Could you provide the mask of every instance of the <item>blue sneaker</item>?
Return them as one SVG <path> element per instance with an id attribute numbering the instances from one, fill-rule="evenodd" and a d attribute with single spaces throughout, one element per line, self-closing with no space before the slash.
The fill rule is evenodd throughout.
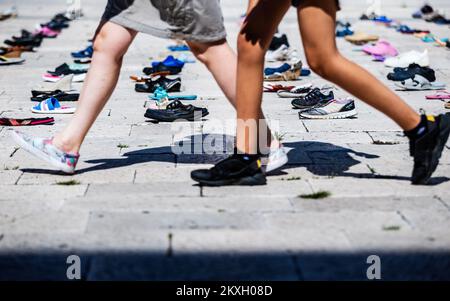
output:
<path id="1" fill-rule="evenodd" d="M 272 75 L 278 72 L 278 73 L 282 73 L 291 69 L 291 65 L 287 63 L 284 63 L 284 64 L 276 68 L 265 68 L 264 70 L 264 74 L 267 75 L 265 76 Z"/>
<path id="2" fill-rule="evenodd" d="M 53 166 L 66 173 L 73 174 L 76 166 L 79 159 L 79 154 L 70 154 L 62 151 L 55 147 L 52 143 L 52 139 L 34 138 L 23 133 L 16 131 L 11 131 L 11 137 L 25 150 L 39 158 L 45 161 Z"/>
<path id="3" fill-rule="evenodd" d="M 183 68 L 185 63 L 182 61 L 175 58 L 171 55 L 169 55 L 165 60 L 161 62 L 157 61 L 152 62 L 152 67 L 155 67 L 161 64 L 166 65 L 164 66 L 170 67 Z"/>
<path id="4" fill-rule="evenodd" d="M 93 47 L 91 46 L 89 46 L 85 49 L 77 52 L 73 52 L 71 53 L 72 57 L 77 58 L 92 58 L 93 52 Z"/>

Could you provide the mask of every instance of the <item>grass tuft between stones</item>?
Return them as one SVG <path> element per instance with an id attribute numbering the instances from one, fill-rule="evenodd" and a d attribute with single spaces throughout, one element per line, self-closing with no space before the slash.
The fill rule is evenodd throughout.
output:
<path id="1" fill-rule="evenodd" d="M 396 225 L 393 225 L 389 226 L 383 226 L 383 230 L 386 231 L 398 231 L 402 228 L 400 226 Z"/>
<path id="2" fill-rule="evenodd" d="M 310 194 L 303 194 L 299 196 L 300 198 L 307 199 L 322 199 L 327 198 L 331 196 L 331 192 L 327 191 L 318 191 L 318 192 Z"/>

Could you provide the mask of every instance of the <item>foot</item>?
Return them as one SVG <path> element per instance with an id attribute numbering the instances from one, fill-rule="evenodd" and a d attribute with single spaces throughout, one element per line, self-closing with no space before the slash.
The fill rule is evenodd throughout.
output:
<path id="1" fill-rule="evenodd" d="M 210 169 L 205 169 L 195 170 L 191 172 L 191 178 L 201 185 L 210 186 L 241 185 L 253 186 L 254 185 L 266 185 L 266 178 L 261 168 L 261 161 L 259 156 L 255 155 L 251 156 L 235 154 L 228 158 L 219 162 L 213 167 Z"/>
<path id="2" fill-rule="evenodd" d="M 410 153 L 414 158 L 414 166 L 412 176 L 412 183 L 416 185 L 422 185 L 427 184 L 433 173 L 436 169 L 443 150 L 450 134 L 450 113 L 437 116 L 422 116 L 422 121 L 423 119 L 425 133 L 416 137 L 410 137 Z"/>
<path id="3" fill-rule="evenodd" d="M 77 153 L 73 154 L 65 152 L 61 150 L 54 146 L 51 139 L 34 138 L 23 133 L 15 131 L 11 131 L 11 137 L 25 150 L 29 152 L 39 158 L 45 161 L 60 170 L 66 173 L 73 174 L 77 163 L 79 158 L 79 154 Z"/>

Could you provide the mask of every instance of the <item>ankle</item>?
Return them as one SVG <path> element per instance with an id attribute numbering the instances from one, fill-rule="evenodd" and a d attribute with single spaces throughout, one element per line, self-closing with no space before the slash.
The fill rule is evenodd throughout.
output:
<path id="1" fill-rule="evenodd" d="M 57 135 L 53 138 L 52 143 L 53 145 L 59 149 L 67 153 L 70 153 L 75 154 L 79 152 L 80 146 L 80 145 L 74 143 L 70 140 L 66 139 L 63 137 L 59 135 Z"/>

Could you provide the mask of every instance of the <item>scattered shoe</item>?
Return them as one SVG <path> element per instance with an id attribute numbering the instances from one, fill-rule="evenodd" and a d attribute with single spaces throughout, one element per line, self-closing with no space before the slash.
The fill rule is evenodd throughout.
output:
<path id="1" fill-rule="evenodd" d="M 296 86 L 288 91 L 282 90 L 277 91 L 277 95 L 281 98 L 296 98 L 301 97 L 310 92 L 313 86 L 312 84 L 306 84 L 304 85 Z"/>
<path id="2" fill-rule="evenodd" d="M 305 96 L 303 97 L 293 99 L 291 103 L 294 108 L 303 110 L 322 105 L 326 104 L 331 101 L 334 100 L 334 95 L 333 91 L 330 91 L 328 95 L 323 94 L 319 88 L 315 88 Z"/>
<path id="3" fill-rule="evenodd" d="M 377 44 L 371 45 L 367 45 L 363 47 L 363 51 L 366 53 L 375 57 L 378 59 L 381 57 L 383 58 L 390 57 L 394 57 L 398 55 L 398 52 L 396 48 L 386 40 L 381 40 L 376 43 Z"/>
<path id="4" fill-rule="evenodd" d="M 78 51 L 76 52 L 72 52 L 71 54 L 73 58 L 83 59 L 88 58 L 92 58 L 93 52 L 93 46 L 89 46 L 83 50 Z"/>
<path id="5" fill-rule="evenodd" d="M 338 119 L 351 118 L 356 116 L 357 112 L 355 106 L 354 100 L 350 99 L 334 99 L 325 104 L 322 104 L 307 110 L 299 112 L 299 117 L 309 119 Z"/>
<path id="6" fill-rule="evenodd" d="M 414 78 L 417 75 L 419 75 L 426 78 L 429 82 L 434 82 L 436 79 L 434 70 L 428 67 L 422 67 L 417 64 L 412 64 L 405 68 L 394 68 L 394 72 L 389 73 L 387 76 L 388 79 L 394 81 L 405 81 L 405 80 Z"/>
<path id="7" fill-rule="evenodd" d="M 72 114 L 75 112 L 76 108 L 64 106 L 61 106 L 59 102 L 56 98 L 52 97 L 49 98 L 41 102 L 37 105 L 31 108 L 31 112 L 38 114 Z"/>
<path id="8" fill-rule="evenodd" d="M 427 94 L 426 99 L 431 100 L 450 100 L 450 92 L 446 91 L 441 91 L 433 95 L 428 95 Z"/>
<path id="9" fill-rule="evenodd" d="M 203 117 L 207 116 L 209 113 L 206 108 L 199 108 L 192 105 L 186 105 L 182 104 L 179 100 L 174 100 L 167 105 L 165 109 L 147 109 L 144 116 L 150 119 L 162 122 L 187 121 L 192 121 L 199 120 Z"/>
<path id="10" fill-rule="evenodd" d="M 291 81 L 298 80 L 301 75 L 302 65 L 302 61 L 300 60 L 292 65 L 289 65 L 290 67 L 291 68 L 283 72 L 276 72 L 269 75 L 265 75 L 264 77 L 264 81 Z"/>
<path id="11" fill-rule="evenodd" d="M 375 42 L 379 40 L 379 37 L 375 35 L 371 35 L 359 32 L 352 35 L 349 35 L 345 37 L 345 40 L 356 45 L 363 45 L 370 42 Z"/>
<path id="12" fill-rule="evenodd" d="M 24 119 L 6 118 L 0 118 L 0 126 L 27 126 L 46 125 L 50 125 L 54 124 L 54 118 L 52 117 L 47 117 L 43 118 L 28 118 Z"/>
<path id="13" fill-rule="evenodd" d="M 26 61 L 24 60 L 26 59 L 18 58 L 9 58 L 4 56 L 0 56 L 0 66 L 11 65 L 21 64 Z"/>
<path id="14" fill-rule="evenodd" d="M 384 62 L 384 64 L 388 67 L 396 67 L 405 68 L 412 64 L 416 64 L 423 67 L 429 66 L 429 61 L 428 50 L 423 51 L 425 52 L 420 52 L 416 51 L 412 50 L 414 51 L 407 52 L 400 55 L 396 57 L 387 58 Z"/>
<path id="15" fill-rule="evenodd" d="M 143 82 L 145 83 L 139 84 L 140 83 L 135 84 L 135 91 L 138 92 L 150 93 L 154 93 L 159 86 L 168 92 L 180 92 L 181 90 L 181 78 L 170 79 L 164 76 L 160 76 L 157 80 L 147 79 Z"/>
<path id="16" fill-rule="evenodd" d="M 33 95 L 38 94 L 43 92 L 47 92 L 54 91 L 58 90 L 67 92 L 72 90 L 72 86 L 73 74 L 64 77 L 58 81 L 53 83 L 45 83 L 37 86 L 33 88 L 32 93 Z"/>
<path id="17" fill-rule="evenodd" d="M 274 35 L 269 46 L 269 51 L 274 51 L 278 49 L 283 45 L 284 45 L 289 48 L 290 46 L 286 34 L 280 34 L 278 33 Z"/>
<path id="18" fill-rule="evenodd" d="M 288 46 L 284 44 L 283 43 L 280 47 L 275 50 L 271 51 L 267 51 L 265 58 L 265 60 L 269 62 L 286 61 L 288 58 L 290 50 Z"/>

